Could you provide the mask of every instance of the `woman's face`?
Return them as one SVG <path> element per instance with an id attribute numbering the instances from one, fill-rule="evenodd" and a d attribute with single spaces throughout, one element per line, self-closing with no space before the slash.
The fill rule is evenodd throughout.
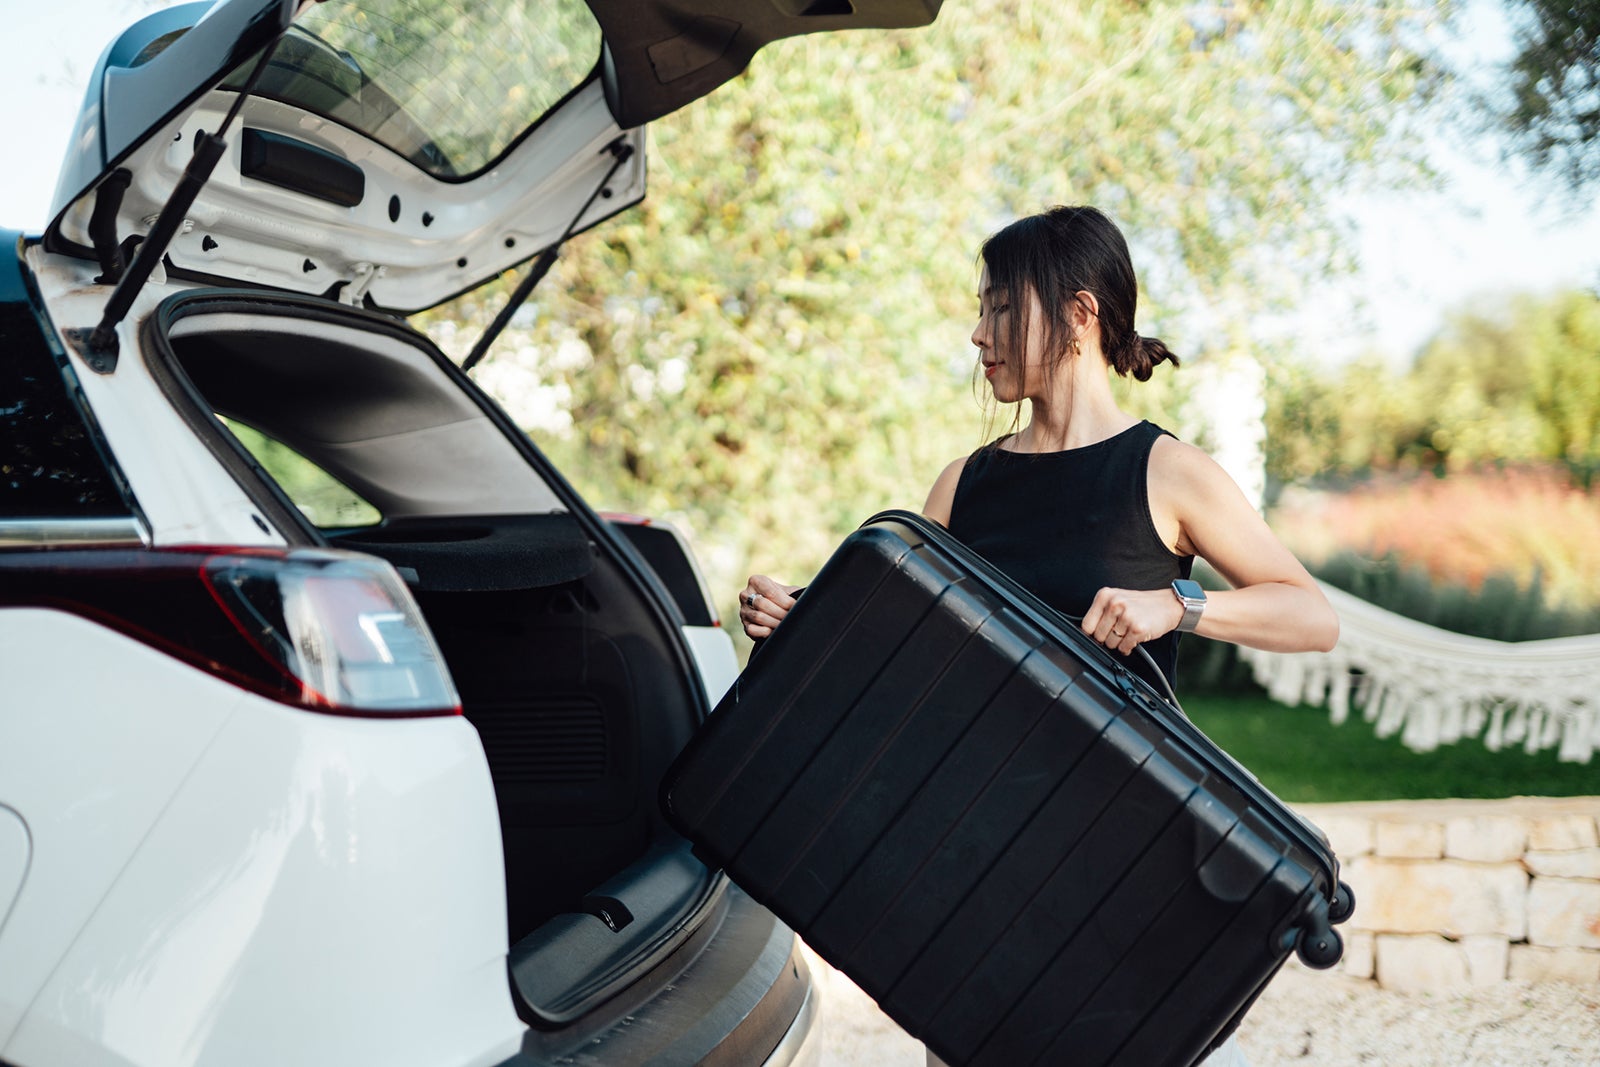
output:
<path id="1" fill-rule="evenodd" d="M 997 400 L 1002 403 L 1012 403 L 1040 394 L 1044 384 L 1043 335 L 1043 311 L 1036 294 L 1030 289 L 1026 293 L 1027 332 L 1021 352 L 1013 351 L 1010 342 L 1015 324 L 1014 315 L 1023 314 L 1023 309 L 1013 306 L 1011 295 L 992 286 L 989 271 L 985 266 L 980 283 L 979 298 L 979 320 L 970 340 L 979 350 L 984 374 Z"/>

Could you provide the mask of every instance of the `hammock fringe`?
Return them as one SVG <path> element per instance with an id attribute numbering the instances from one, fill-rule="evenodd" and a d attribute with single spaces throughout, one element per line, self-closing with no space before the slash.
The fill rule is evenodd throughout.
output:
<path id="1" fill-rule="evenodd" d="M 1589 763 L 1600 742 L 1600 635 L 1511 643 L 1459 635 L 1399 616 L 1324 584 L 1322 588 L 1341 619 L 1341 640 L 1332 652 L 1283 654 L 1245 648 L 1239 650 L 1259 684 L 1280 704 L 1327 706 L 1331 723 L 1342 724 L 1356 708 L 1380 738 L 1399 735 L 1403 744 L 1419 753 L 1478 736 L 1491 752 L 1518 745 L 1531 754 L 1555 747 L 1562 762 Z"/>

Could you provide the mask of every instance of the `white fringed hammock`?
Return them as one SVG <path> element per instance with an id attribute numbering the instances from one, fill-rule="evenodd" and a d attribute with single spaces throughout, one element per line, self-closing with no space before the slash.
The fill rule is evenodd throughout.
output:
<path id="1" fill-rule="evenodd" d="M 1323 588 L 1341 620 L 1340 640 L 1332 652 L 1283 654 L 1240 648 L 1240 652 L 1272 698 L 1286 705 L 1327 703 L 1333 723 L 1344 723 L 1352 707 L 1359 708 L 1381 738 L 1397 734 L 1408 748 L 1422 752 L 1480 734 L 1490 750 L 1519 744 L 1530 753 L 1558 745 L 1561 761 L 1587 763 L 1600 743 L 1600 635 L 1512 643 L 1460 635 L 1402 617 L 1325 584 Z"/>

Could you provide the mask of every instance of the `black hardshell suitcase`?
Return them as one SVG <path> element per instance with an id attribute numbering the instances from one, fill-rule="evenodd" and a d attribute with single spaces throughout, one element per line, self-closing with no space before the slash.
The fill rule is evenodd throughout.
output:
<path id="1" fill-rule="evenodd" d="M 952 1065 L 1189 1065 L 1222 1041 L 1292 950 L 1313 966 L 1332 966 L 1343 949 L 1330 924 L 1347 918 L 1353 904 L 1325 838 L 1280 802 L 1158 694 L 1096 643 L 928 520 L 906 512 L 885 512 L 848 537 L 669 771 L 661 791 L 667 816 L 709 865 L 720 867 L 879 1003 L 887 1014 Z"/>

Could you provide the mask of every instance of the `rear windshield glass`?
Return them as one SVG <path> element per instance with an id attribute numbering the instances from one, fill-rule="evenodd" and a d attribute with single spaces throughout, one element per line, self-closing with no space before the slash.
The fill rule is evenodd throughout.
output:
<path id="1" fill-rule="evenodd" d="M 255 93 L 310 110 L 366 134 L 438 178 L 467 177 L 495 163 L 519 136 L 586 79 L 598 63 L 602 32 L 583 0 L 502 0 L 492 3 L 451 0 L 332 0 L 314 5 L 300 17 L 279 46 Z M 253 60 L 233 72 L 223 85 L 237 90 L 244 82 Z"/>

